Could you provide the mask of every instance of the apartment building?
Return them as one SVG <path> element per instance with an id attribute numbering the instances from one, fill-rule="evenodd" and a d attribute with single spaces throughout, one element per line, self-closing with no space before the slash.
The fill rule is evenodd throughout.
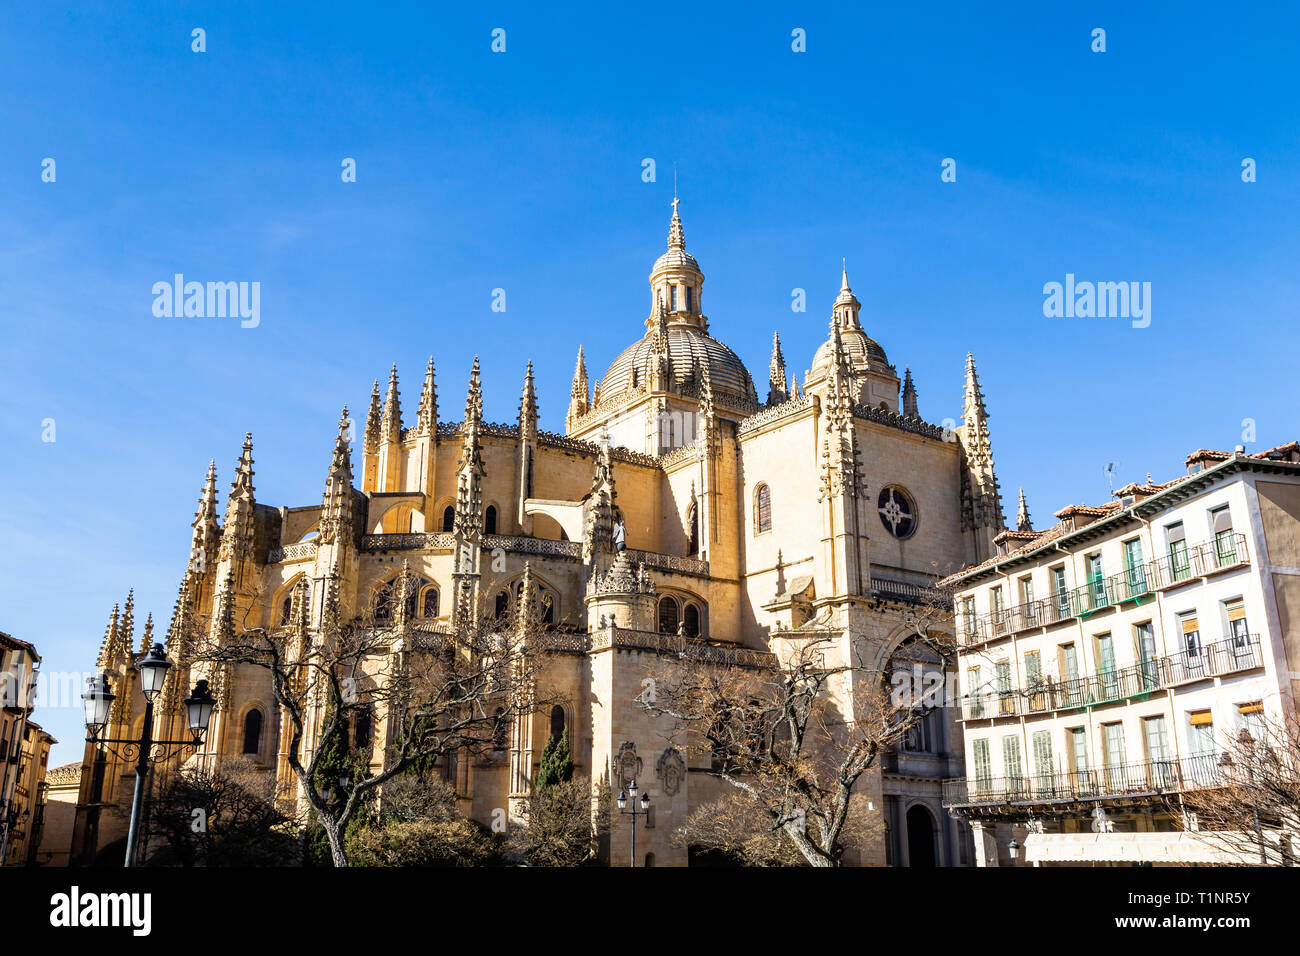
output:
<path id="1" fill-rule="evenodd" d="M 1294 713 L 1300 675 L 1300 448 L 1293 443 L 1253 455 L 1200 450 L 1187 457 L 1187 473 L 1169 482 L 1128 485 L 1103 507 L 1072 505 L 1056 513 L 1058 524 L 1042 532 L 1032 529 L 1022 500 L 1019 527 L 997 536 L 998 554 L 945 580 L 955 595 L 959 646 L 960 711 L 965 743 L 966 777 L 945 783 L 944 805 L 973 826 L 977 865 L 1223 862 L 1218 849 L 1196 835 L 1196 819 L 1178 811 L 1181 793 L 1218 782 L 1225 748 L 1245 730 L 1256 739 Z"/>
<path id="2" fill-rule="evenodd" d="M 16 840 L 23 840 L 37 811 L 37 785 L 41 780 L 32 778 L 32 772 L 38 770 L 42 780 L 44 764 L 41 748 L 47 758 L 51 737 L 29 719 L 35 704 L 35 676 L 41 660 L 33 645 L 0 631 L 0 866 L 13 861 L 12 851 Z"/>

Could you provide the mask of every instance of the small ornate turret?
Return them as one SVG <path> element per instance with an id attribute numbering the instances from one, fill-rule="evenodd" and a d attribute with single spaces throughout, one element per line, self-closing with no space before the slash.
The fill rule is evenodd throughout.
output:
<path id="1" fill-rule="evenodd" d="M 254 537 L 255 490 L 253 484 L 253 466 L 251 433 L 246 433 L 242 453 L 238 461 L 228 500 L 221 538 L 219 556 L 222 561 L 241 561 L 251 556 Z"/>
<path id="2" fill-rule="evenodd" d="M 571 390 L 571 397 L 566 419 L 566 432 L 572 433 L 578 419 L 589 411 L 590 401 L 588 378 L 583 349 L 580 344 Z"/>
<path id="3" fill-rule="evenodd" d="M 220 530 L 217 519 L 217 502 L 215 461 L 211 459 L 192 525 L 192 543 L 187 573 L 201 579 L 216 564 L 220 540 Z"/>
<path id="4" fill-rule="evenodd" d="M 1023 488 L 1022 486 L 1019 490 L 1019 497 L 1017 517 L 1017 530 L 1021 532 L 1030 532 L 1033 530 L 1031 521 Z"/>
<path id="5" fill-rule="evenodd" d="M 910 372 L 909 366 L 905 370 L 905 379 L 903 389 L 903 415 L 908 418 L 919 419 L 916 390 Z"/>
<path id="6" fill-rule="evenodd" d="M 792 397 L 790 392 L 786 388 L 786 365 L 779 338 L 779 333 L 774 332 L 772 351 L 769 373 L 769 391 L 767 401 L 769 406 L 780 404 Z"/>
<path id="7" fill-rule="evenodd" d="M 348 437 L 351 429 L 347 406 L 344 405 L 338 424 L 338 431 L 327 478 L 319 527 L 319 540 L 321 544 L 329 544 L 346 538 L 351 532 L 353 517 L 353 478 Z"/>
<path id="8" fill-rule="evenodd" d="M 519 427 L 521 438 L 528 439 L 535 438 L 538 426 L 539 412 L 534 380 L 532 364 L 530 360 L 527 364 L 526 374 L 519 409 Z"/>
<path id="9" fill-rule="evenodd" d="M 383 442 L 393 443 L 401 440 L 402 421 L 399 396 L 397 367 L 395 362 L 391 369 L 387 392 L 380 423 L 380 435 Z"/>
<path id="10" fill-rule="evenodd" d="M 381 403 L 378 379 L 373 382 L 372 392 L 363 437 L 363 447 L 367 453 L 376 451 L 380 442 L 381 432 Z"/>
<path id="11" fill-rule="evenodd" d="M 427 364 L 425 378 L 418 409 L 416 429 L 419 434 L 429 435 L 436 432 L 437 422 L 437 406 L 434 358 L 430 356 Z"/>
<path id="12" fill-rule="evenodd" d="M 964 391 L 963 423 L 958 433 L 964 456 L 964 467 L 962 477 L 962 529 L 977 531 L 974 559 L 983 561 L 993 553 L 992 537 L 1005 526 L 998 482 L 996 478 L 988 426 L 988 416 L 972 353 L 968 353 Z"/>

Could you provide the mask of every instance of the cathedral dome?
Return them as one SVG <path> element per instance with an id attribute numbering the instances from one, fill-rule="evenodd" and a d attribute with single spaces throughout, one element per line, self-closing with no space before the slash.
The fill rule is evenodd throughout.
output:
<path id="1" fill-rule="evenodd" d="M 842 329 L 840 334 L 843 345 L 851 363 L 853 371 L 883 370 L 890 368 L 887 356 L 882 346 L 860 329 Z M 820 346 L 815 354 L 811 370 L 813 377 L 817 377 L 829 368 L 832 360 L 833 341 L 829 339 Z"/>
<path id="2" fill-rule="evenodd" d="M 667 327 L 668 352 L 671 363 L 674 390 L 688 390 L 700 387 L 703 369 L 707 368 L 715 400 L 728 405 L 726 392 L 756 402 L 757 398 L 750 374 L 738 356 L 723 343 L 696 326 L 674 324 Z M 600 383 L 601 397 L 611 397 L 626 390 L 644 385 L 651 374 L 655 345 L 655 335 L 653 330 L 623 351 L 612 363 Z"/>

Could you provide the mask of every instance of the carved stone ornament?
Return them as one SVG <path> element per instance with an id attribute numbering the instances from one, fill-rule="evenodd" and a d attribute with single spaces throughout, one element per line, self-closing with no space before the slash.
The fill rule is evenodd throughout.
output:
<path id="1" fill-rule="evenodd" d="M 686 772 L 685 762 L 680 753 L 676 748 L 670 746 L 662 754 L 656 763 L 656 774 L 662 782 L 663 789 L 666 795 L 673 796 L 679 792 Z"/>
<path id="2" fill-rule="evenodd" d="M 639 777 L 644 761 L 636 754 L 636 746 L 634 742 L 628 741 L 621 745 L 615 760 L 615 775 L 620 789 L 626 790 L 633 779 Z"/>

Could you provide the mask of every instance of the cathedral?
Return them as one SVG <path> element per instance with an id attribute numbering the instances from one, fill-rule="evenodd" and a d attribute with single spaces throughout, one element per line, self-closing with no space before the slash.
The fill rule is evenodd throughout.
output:
<path id="1" fill-rule="evenodd" d="M 512 726 L 498 753 L 459 765 L 453 781 L 468 815 L 484 823 L 525 797 L 547 739 L 568 730 L 578 773 L 622 790 L 634 776 L 653 801 L 655 825 L 637 833 L 635 865 L 688 866 L 691 850 L 672 837 L 692 811 L 720 797 L 725 786 L 639 704 L 643 681 L 667 655 L 688 667 L 772 668 L 804 636 L 830 637 L 841 658 L 867 660 L 882 673 L 907 636 L 904 610 L 934 598 L 936 578 L 990 557 L 1004 521 L 984 402 L 972 357 L 966 356 L 963 422 L 952 429 L 923 420 L 909 368 L 901 379 L 881 344 L 869 335 L 845 272 L 831 306 L 828 333 L 799 380 L 774 334 L 764 397 L 741 359 L 709 330 L 700 265 L 688 249 L 675 199 L 666 249 L 650 268 L 647 313 L 635 339 L 593 383 L 580 345 L 562 434 L 541 429 L 531 362 L 524 374 L 517 422 L 484 422 L 478 359 L 470 371 L 461 421 L 442 421 L 431 358 L 412 414 L 403 415 L 397 370 L 373 389 L 358 450 L 346 408 L 330 455 L 322 454 L 323 501 L 299 506 L 269 505 L 255 498 L 252 438 L 246 436 L 220 519 L 216 469 L 209 466 L 193 524 L 192 549 L 168 635 L 194 620 L 266 628 L 317 626 L 329 591 L 348 615 L 370 614 L 377 627 L 393 614 L 394 580 L 414 574 L 413 626 L 435 630 L 471 618 L 513 615 L 526 589 L 554 633 L 546 675 L 564 703 Z M 963 776 L 961 727 L 945 708 L 931 713 L 863 781 L 878 836 L 855 850 L 852 861 L 867 865 L 964 866 L 972 862 L 969 831 L 941 807 L 941 781 Z M 197 760 L 246 755 L 290 788 L 283 729 L 267 672 L 239 666 L 217 688 L 217 709 Z M 87 745 L 71 859 L 84 864 L 125 833 L 133 767 Z M 118 693 L 107 737 L 137 733 L 144 707 L 130 674 L 132 657 L 155 641 L 151 617 L 137 640 L 132 597 L 112 613 L 98 662 Z M 179 733 L 179 702 L 188 685 L 170 679 L 159 707 L 161 737 Z M 629 826 L 614 813 L 608 862 L 629 864 Z"/>

